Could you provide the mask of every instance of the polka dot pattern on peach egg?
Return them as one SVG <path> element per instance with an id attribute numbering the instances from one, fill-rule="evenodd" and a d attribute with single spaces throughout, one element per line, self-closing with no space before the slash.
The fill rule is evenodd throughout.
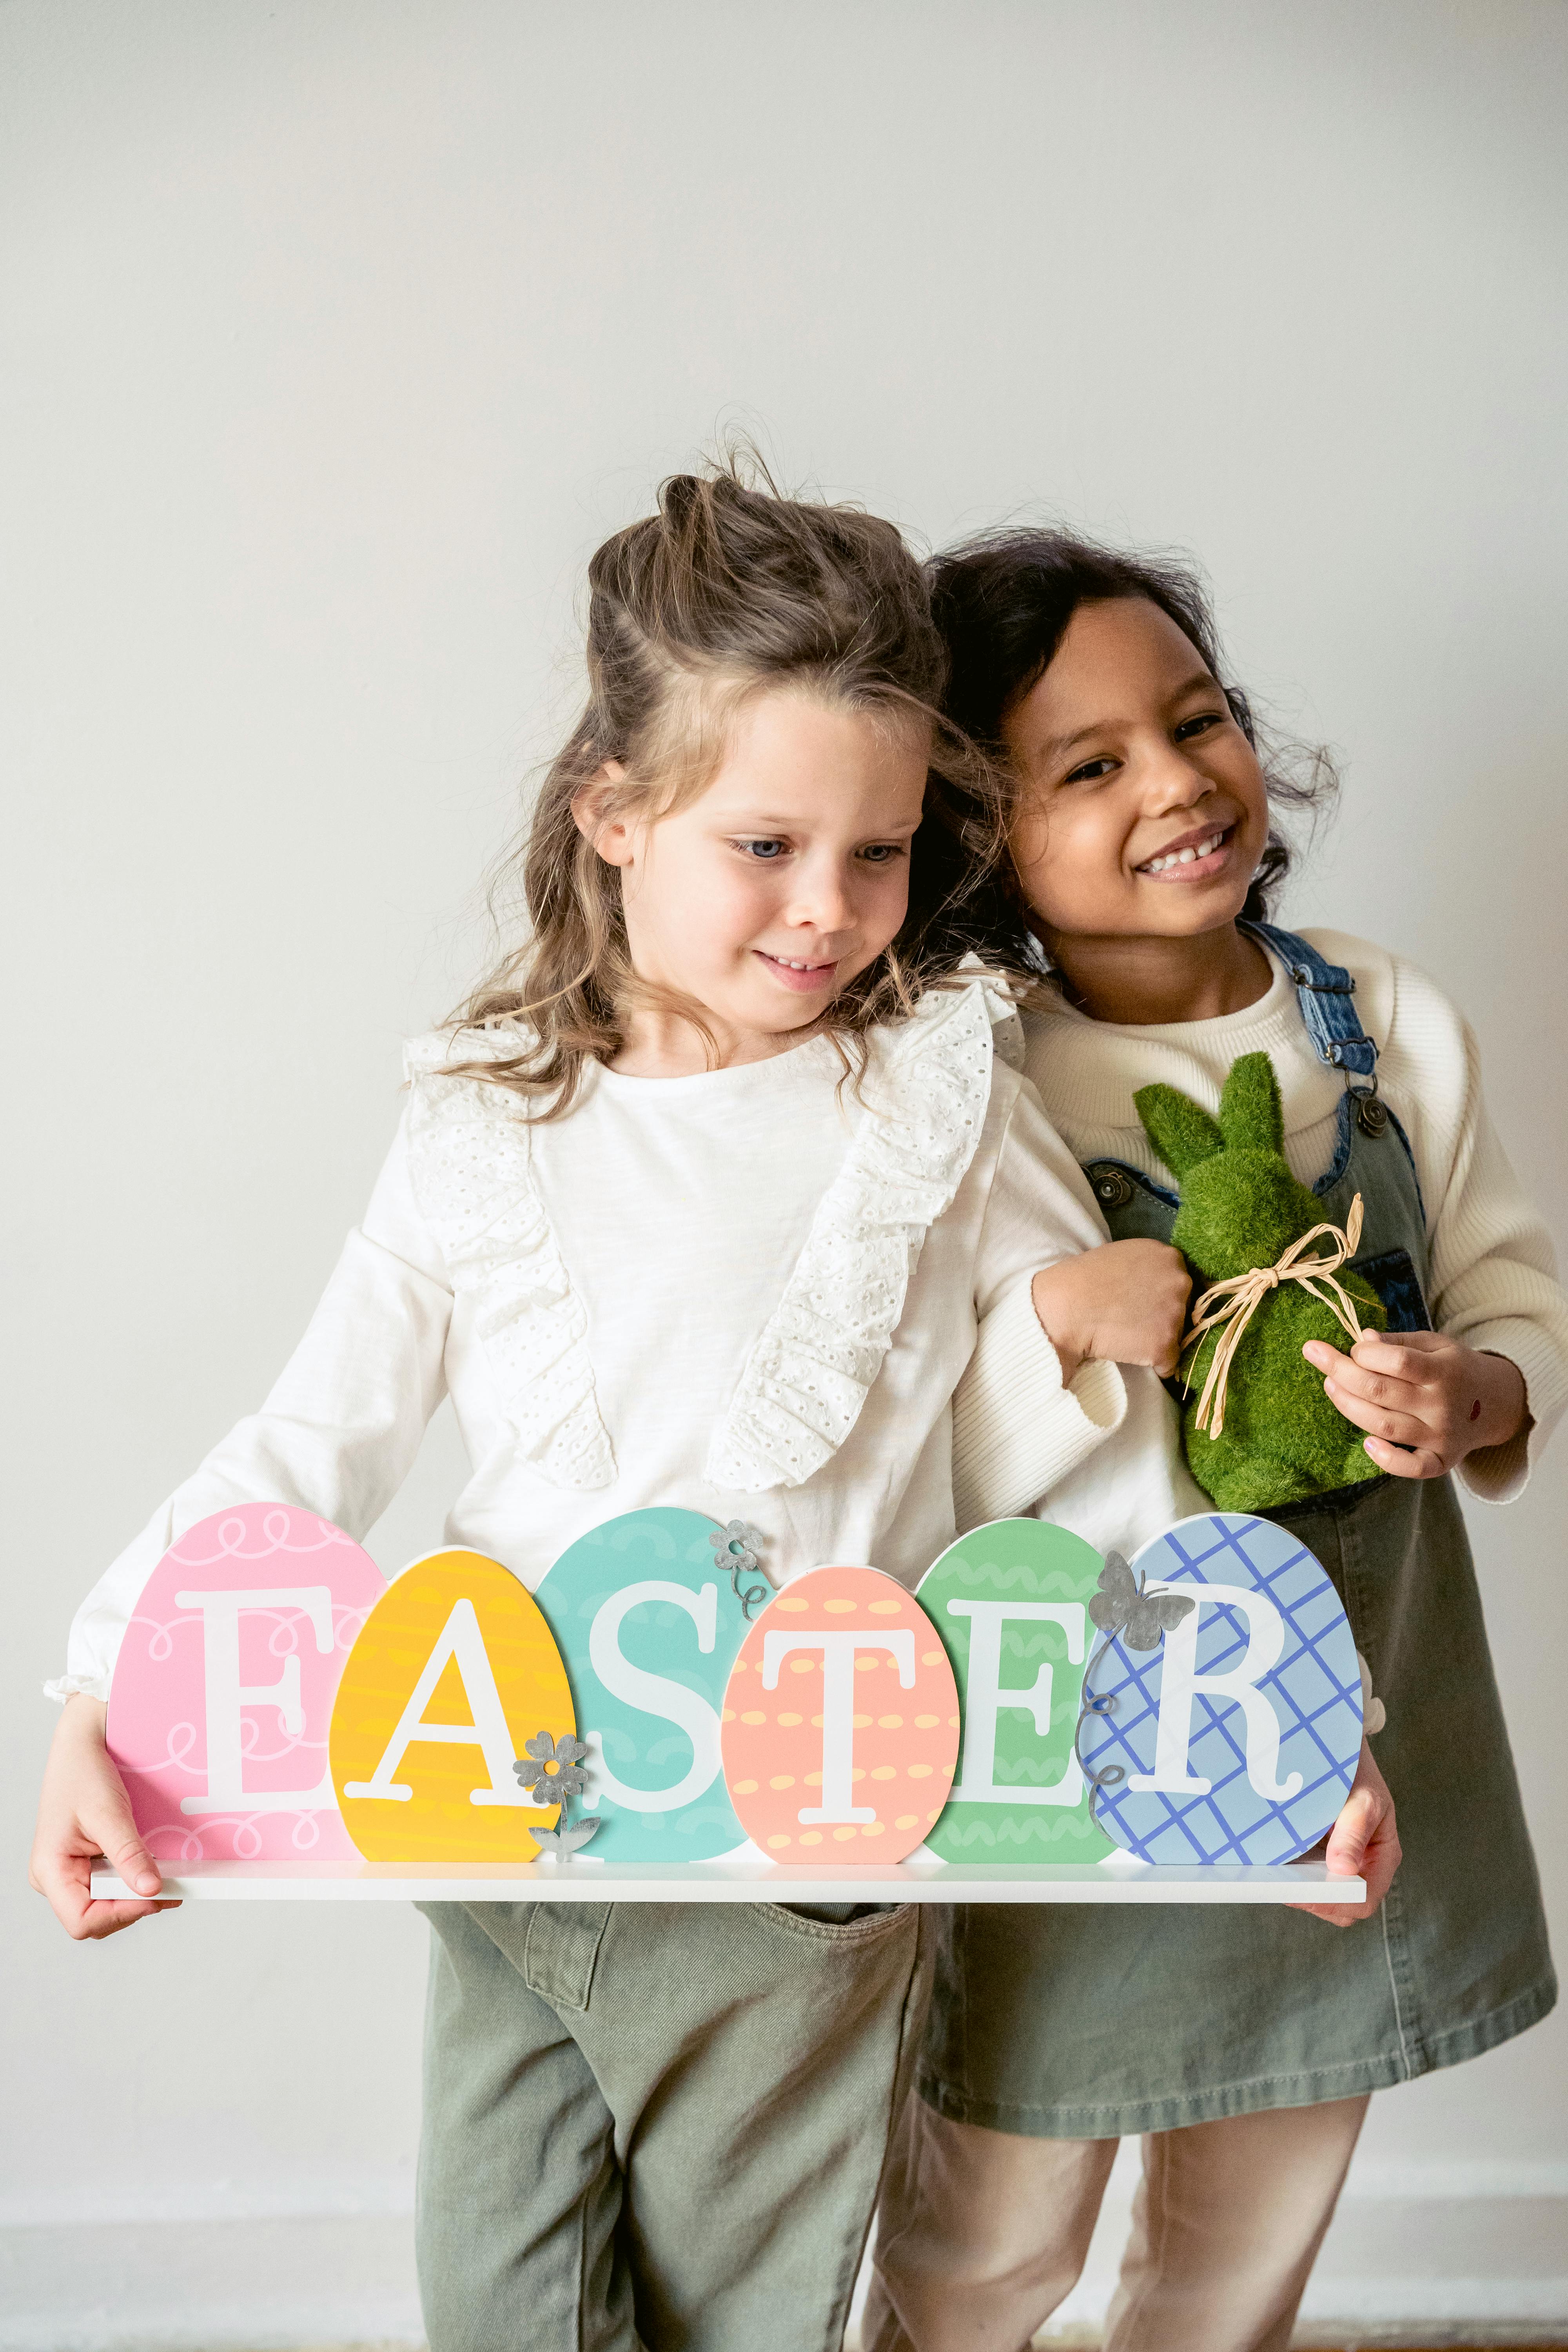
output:
<path id="1" fill-rule="evenodd" d="M 875 1569 L 826 1567 L 798 1576 L 773 1598 L 745 1635 L 728 1688 L 721 1733 L 725 1778 L 741 1824 L 760 1850 L 783 1863 L 855 1864 L 868 1860 L 897 1862 L 919 1847 L 942 1810 L 957 1764 L 959 1708 L 953 1673 L 923 1611 L 900 1583 Z"/>

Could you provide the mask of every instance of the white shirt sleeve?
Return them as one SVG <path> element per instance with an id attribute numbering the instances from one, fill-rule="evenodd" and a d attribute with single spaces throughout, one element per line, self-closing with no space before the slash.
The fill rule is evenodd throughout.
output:
<path id="1" fill-rule="evenodd" d="M 311 1510 L 359 1539 L 382 1514 L 415 1460 L 426 1423 L 445 1395 L 444 1353 L 452 1300 L 438 1251 L 413 1199 L 401 1127 L 362 1224 L 353 1232 L 303 1338 L 259 1412 L 243 1419 L 164 1504 L 88 1595 L 71 1624 L 66 1674 L 44 1687 L 60 1701 L 78 1692 L 106 1700 L 121 1641 L 148 1577 L 169 1547 L 200 1519 L 241 1501 L 278 1501 Z"/>
<path id="2" fill-rule="evenodd" d="M 1548 1230 L 1521 1185 L 1486 1111 L 1478 1041 L 1456 1008 L 1423 971 L 1405 961 L 1360 948 L 1366 963 L 1367 1024 L 1381 1037 L 1380 1083 L 1408 1133 L 1426 1212 L 1430 1264 L 1428 1305 L 1435 1328 L 1473 1348 L 1502 1355 L 1516 1363 L 1526 1383 L 1530 1421 L 1514 1441 L 1468 1454 L 1457 1475 L 1478 1499 L 1500 1503 L 1514 1499 L 1527 1483 L 1531 1466 L 1568 1404 L 1568 1298 L 1557 1281 L 1555 1255 Z"/>
<path id="3" fill-rule="evenodd" d="M 1087 1362 L 1064 1389 L 1059 1360 L 1033 1308 L 1032 1282 L 1035 1271 L 1107 1239 L 1086 1178 L 1047 1118 L 1032 1086 L 1019 1079 L 990 1193 L 976 1271 L 977 1345 L 953 1400 L 954 1504 L 959 1531 L 1026 1508 L 1096 1450 L 1120 1423 L 1126 1410 L 1126 1391 L 1115 1365 Z"/>

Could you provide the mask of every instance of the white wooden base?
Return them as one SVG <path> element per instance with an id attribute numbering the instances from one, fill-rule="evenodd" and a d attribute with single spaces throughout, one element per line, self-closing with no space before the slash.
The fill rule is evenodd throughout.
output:
<path id="1" fill-rule="evenodd" d="M 700 1864 L 595 1863 L 588 1857 L 481 1868 L 461 1864 L 204 1861 L 165 1868 L 163 1891 L 166 1897 L 196 1900 L 266 1900 L 733 1902 L 859 1902 L 1184 1904 L 1360 1903 L 1366 1894 L 1362 1879 L 1330 1876 L 1321 1861 L 1273 1866 L 1157 1867 L 1120 1859 L 1097 1865 L 947 1864 L 920 1856 L 897 1864 L 786 1865 L 743 1854 Z M 92 1895 L 121 1899 L 132 1894 L 117 1874 L 104 1869 L 92 1874 Z"/>

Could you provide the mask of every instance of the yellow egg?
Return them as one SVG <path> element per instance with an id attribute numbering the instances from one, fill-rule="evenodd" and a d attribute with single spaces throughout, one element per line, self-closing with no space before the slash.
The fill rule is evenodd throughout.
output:
<path id="1" fill-rule="evenodd" d="M 558 1741 L 576 1730 L 566 1672 L 542 1614 L 519 1580 L 497 1563 L 472 1552 L 449 1549 L 417 1562 L 388 1586 L 371 1612 L 346 1661 L 329 1733 L 331 1767 L 344 1823 L 360 1853 L 374 1861 L 531 1862 L 539 1852 L 530 1830 L 555 1824 L 560 1807 L 537 1805 L 512 1770 L 528 1740 L 543 1731 Z"/>

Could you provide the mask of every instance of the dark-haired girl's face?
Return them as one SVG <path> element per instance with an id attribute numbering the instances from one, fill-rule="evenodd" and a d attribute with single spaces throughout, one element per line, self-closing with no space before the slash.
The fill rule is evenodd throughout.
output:
<path id="1" fill-rule="evenodd" d="M 1199 653 L 1177 625 L 1151 601 L 1131 598 L 1079 606 L 1044 676 L 1005 714 L 1003 735 L 1022 790 L 1022 812 L 1013 835 L 1014 862 L 1048 951 L 1053 937 L 1189 937 L 1235 921 L 1267 842 L 1268 803 L 1258 758 Z"/>

